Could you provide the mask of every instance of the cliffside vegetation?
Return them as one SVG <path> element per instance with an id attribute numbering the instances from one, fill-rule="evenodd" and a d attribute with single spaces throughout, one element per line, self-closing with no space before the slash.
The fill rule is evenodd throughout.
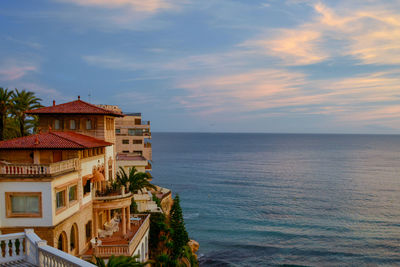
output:
<path id="1" fill-rule="evenodd" d="M 199 266 L 196 257 L 192 252 L 189 246 L 187 245 L 189 240 L 188 234 L 185 228 L 182 212 L 180 205 L 179 194 L 174 198 L 174 203 L 171 209 L 170 216 L 169 218 L 163 214 L 158 213 L 152 214 L 150 224 L 150 237 L 149 242 L 150 258 L 155 261 L 155 266 L 163 267 L 182 266 Z"/>

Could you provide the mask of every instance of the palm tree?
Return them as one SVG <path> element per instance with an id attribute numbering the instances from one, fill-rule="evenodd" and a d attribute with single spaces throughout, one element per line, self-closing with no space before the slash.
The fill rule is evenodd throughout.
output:
<path id="1" fill-rule="evenodd" d="M 7 122 L 7 118 L 11 108 L 12 104 L 12 98 L 14 94 L 13 91 L 9 91 L 8 89 L 4 89 L 0 87 L 0 141 L 4 140 L 6 129 Z"/>
<path id="2" fill-rule="evenodd" d="M 106 265 L 102 258 L 95 257 L 96 262 L 94 264 L 99 267 L 143 267 L 150 263 L 150 261 L 142 263 L 137 261 L 138 255 L 136 255 L 132 257 L 126 256 L 111 256 Z"/>
<path id="3" fill-rule="evenodd" d="M 149 188 L 156 189 L 156 187 L 147 180 L 151 177 L 148 173 L 138 172 L 137 172 L 135 167 L 129 169 L 129 176 L 121 166 L 120 169 L 117 174 L 117 182 L 122 185 L 126 187 L 129 182 L 129 188 L 130 192 L 136 192 L 144 188 Z"/>
<path id="4" fill-rule="evenodd" d="M 36 127 L 37 122 L 37 118 L 33 115 L 31 119 L 27 119 L 25 111 L 42 107 L 40 103 L 41 99 L 35 96 L 34 92 L 30 92 L 25 90 L 19 91 L 16 88 L 15 91 L 16 91 L 12 100 L 13 103 L 12 112 L 19 125 L 19 131 L 20 136 L 24 136 L 28 134 L 28 130 Z"/>

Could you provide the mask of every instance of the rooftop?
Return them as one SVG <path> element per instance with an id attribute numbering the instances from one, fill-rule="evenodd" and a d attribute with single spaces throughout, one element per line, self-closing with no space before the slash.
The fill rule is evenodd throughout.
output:
<path id="1" fill-rule="evenodd" d="M 34 115 L 59 114 L 75 114 L 98 115 L 106 115 L 118 117 L 123 117 L 123 114 L 112 110 L 103 108 L 83 101 L 78 98 L 78 100 L 57 105 L 56 105 L 54 100 L 53 102 L 53 106 L 45 107 L 26 111 L 26 114 Z"/>
<path id="2" fill-rule="evenodd" d="M 36 134 L 28 136 L 16 138 L 0 142 L 0 149 L 8 149 L 12 150 L 19 149 L 83 149 L 90 148 L 103 147 L 112 145 L 112 143 L 106 142 L 102 140 L 92 137 L 73 132 L 65 131 L 67 132 L 51 131 L 49 132 Z"/>
<path id="3" fill-rule="evenodd" d="M 131 155 L 122 153 L 118 153 L 117 156 L 117 160 L 121 160 L 134 161 L 147 161 L 147 159 L 142 156 L 138 155 Z"/>

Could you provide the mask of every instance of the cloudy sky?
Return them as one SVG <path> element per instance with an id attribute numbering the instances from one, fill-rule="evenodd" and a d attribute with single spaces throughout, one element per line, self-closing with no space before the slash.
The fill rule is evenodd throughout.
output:
<path id="1" fill-rule="evenodd" d="M 82 99 L 93 103 L 118 104 L 125 112 L 142 112 L 145 119 L 151 120 L 153 131 L 250 132 L 326 133 L 400 133 L 400 1 L 351 0 L 333 1 L 291 0 L 56 0 L 41 1 L 1 0 L 0 8 L 0 87 L 34 90 L 48 106 L 54 98 L 57 103 L 69 101 L 81 94 Z"/>

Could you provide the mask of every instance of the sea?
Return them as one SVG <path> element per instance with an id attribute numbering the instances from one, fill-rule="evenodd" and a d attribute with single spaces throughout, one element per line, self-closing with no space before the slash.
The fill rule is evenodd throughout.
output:
<path id="1" fill-rule="evenodd" d="M 400 266 L 400 135 L 286 134 L 202 133 L 153 133 L 152 139 L 153 153 L 153 182 L 169 189 L 180 196 L 186 226 L 190 237 L 201 244 L 198 253 L 200 266 Z"/>

